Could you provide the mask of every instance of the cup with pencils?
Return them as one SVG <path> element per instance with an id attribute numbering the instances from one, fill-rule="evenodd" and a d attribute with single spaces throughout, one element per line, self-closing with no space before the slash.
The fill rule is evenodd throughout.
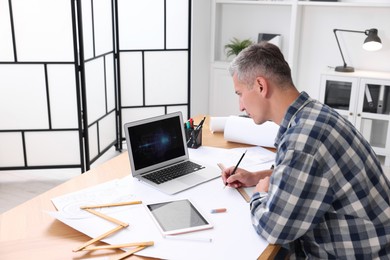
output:
<path id="1" fill-rule="evenodd" d="M 184 128 L 185 126 L 185 131 L 187 143 L 187 146 L 190 148 L 195 148 L 195 149 L 201 146 L 202 144 L 202 130 L 203 124 L 205 120 L 205 116 L 198 125 L 194 125 L 194 120 L 191 118 L 185 123 Z"/>

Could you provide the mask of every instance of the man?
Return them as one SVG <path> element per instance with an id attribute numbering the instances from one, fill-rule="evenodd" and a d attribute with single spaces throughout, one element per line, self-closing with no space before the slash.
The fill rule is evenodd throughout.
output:
<path id="1" fill-rule="evenodd" d="M 270 243 L 275 244 L 289 245 L 292 257 L 316 259 L 390 259 L 390 185 L 372 148 L 352 124 L 332 109 L 309 97 L 305 92 L 299 93 L 292 81 L 290 68 L 279 49 L 270 43 L 259 43 L 251 46 L 242 51 L 233 61 L 230 67 L 236 93 L 239 97 L 240 110 L 245 111 L 258 125 L 270 120 L 281 126 L 275 141 L 277 151 L 274 171 L 249 172 L 239 168 L 232 176 L 233 167 L 226 169 L 221 177 L 230 187 L 251 186 L 256 185 L 255 192 L 252 196 L 250 206 L 252 221 L 256 231 Z"/>

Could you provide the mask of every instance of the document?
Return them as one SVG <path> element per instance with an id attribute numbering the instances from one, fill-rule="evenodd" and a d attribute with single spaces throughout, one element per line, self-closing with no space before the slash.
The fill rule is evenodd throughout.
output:
<path id="1" fill-rule="evenodd" d="M 220 178 L 216 179 L 175 195 L 166 195 L 134 179 L 130 176 L 116 180 L 51 199 L 58 211 L 49 214 L 68 225 L 92 238 L 96 237 L 114 228 L 115 224 L 91 214 L 82 213 L 78 206 L 99 203 L 112 203 L 127 200 L 141 200 L 143 204 L 104 208 L 98 210 L 104 214 L 129 224 L 129 226 L 102 240 L 112 245 L 144 241 L 154 241 L 154 246 L 150 246 L 138 252 L 137 255 L 167 259 L 256 259 L 269 244 L 258 235 L 252 226 L 248 205 L 237 191 L 231 188 L 223 189 L 224 185 Z M 164 238 L 147 212 L 144 204 L 157 202 L 163 200 L 181 199 L 189 198 L 194 204 L 211 222 L 213 229 L 199 231 L 184 235 L 179 236 L 175 239 Z M 227 208 L 226 212 L 212 215 L 211 210 L 217 208 Z M 238 235 L 244 239 L 239 239 Z"/>
<path id="2" fill-rule="evenodd" d="M 279 126 L 273 122 L 266 122 L 260 125 L 255 124 L 251 118 L 239 116 L 231 116 L 227 117 L 210 117 L 210 132 L 224 132 L 224 139 L 228 141 L 261 146 L 270 147 L 274 147 L 274 142 L 277 134 L 279 130 Z"/>
<path id="3" fill-rule="evenodd" d="M 275 138 L 279 130 L 279 126 L 273 122 L 266 122 L 260 125 L 255 124 L 253 120 L 250 118 L 235 116 L 230 116 L 226 122 L 224 133 L 224 138 L 228 141 L 248 144 L 269 147 L 274 147 Z"/>
<path id="4" fill-rule="evenodd" d="M 210 117 L 209 128 L 210 126 L 210 131 L 214 133 L 215 132 L 224 132 L 225 127 L 226 123 L 226 122 L 229 117 Z"/>
<path id="5" fill-rule="evenodd" d="M 197 149 L 189 149 L 189 155 L 191 159 L 207 164 L 214 167 L 218 167 L 216 163 L 221 163 L 227 167 L 235 165 L 245 150 L 248 150 L 245 157 L 240 164 L 240 168 L 251 170 L 262 169 L 262 164 L 270 162 L 273 163 L 275 159 L 275 153 L 268 150 L 264 148 L 258 146 L 254 147 L 236 148 L 229 149 L 212 147 L 202 146 Z"/>

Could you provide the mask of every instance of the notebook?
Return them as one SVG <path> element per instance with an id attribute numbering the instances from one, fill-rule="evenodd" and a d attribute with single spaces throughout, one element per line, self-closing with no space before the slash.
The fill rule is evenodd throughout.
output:
<path id="1" fill-rule="evenodd" d="M 186 143 L 183 120 L 181 111 L 164 115 L 126 123 L 124 127 L 132 176 L 150 185 L 167 194 L 174 194 L 211 180 L 221 176 L 220 170 L 216 167 L 208 166 L 201 163 L 190 160 Z M 173 173 L 166 173 L 166 171 L 172 170 L 174 168 Z"/>

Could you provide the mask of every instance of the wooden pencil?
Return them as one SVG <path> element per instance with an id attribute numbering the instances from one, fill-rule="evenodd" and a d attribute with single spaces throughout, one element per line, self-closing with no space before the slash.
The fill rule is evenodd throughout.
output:
<path id="1" fill-rule="evenodd" d="M 139 242 L 120 244 L 112 245 L 108 245 L 89 247 L 83 248 L 82 251 L 91 251 L 105 249 L 114 249 L 131 247 L 138 246 L 153 246 L 155 242 L 151 241 L 146 241 L 144 242 Z"/>
<path id="2" fill-rule="evenodd" d="M 138 247 L 132 250 L 128 251 L 127 252 L 110 258 L 110 260 L 120 260 L 128 257 L 129 256 L 130 256 L 139 251 L 145 248 L 145 246 L 142 246 Z"/>
<path id="3" fill-rule="evenodd" d="M 106 215 L 95 210 L 91 209 L 84 209 L 90 213 L 100 217 L 106 220 L 116 224 L 120 225 L 124 227 L 127 227 L 129 224 L 116 219 L 112 217 Z"/>
<path id="4" fill-rule="evenodd" d="M 125 228 L 121 225 L 118 226 L 113 229 L 99 236 L 88 241 L 78 248 L 73 250 L 73 252 L 75 252 L 79 251 L 92 244 L 118 231 L 123 228 Z"/>
<path id="5" fill-rule="evenodd" d="M 111 207 L 122 206 L 138 204 L 142 204 L 142 201 L 132 201 L 128 202 L 123 202 L 111 203 L 95 205 L 82 206 L 79 208 L 84 209 L 89 209 L 98 208 Z"/>

